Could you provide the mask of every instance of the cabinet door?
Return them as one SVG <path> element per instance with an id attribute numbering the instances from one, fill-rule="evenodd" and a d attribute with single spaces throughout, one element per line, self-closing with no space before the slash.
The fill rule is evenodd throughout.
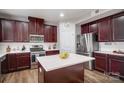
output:
<path id="1" fill-rule="evenodd" d="M 55 50 L 51 51 L 46 51 L 46 55 L 54 55 L 59 54 L 59 50 Z"/>
<path id="2" fill-rule="evenodd" d="M 2 42 L 2 24 L 0 19 L 0 42 Z"/>
<path id="3" fill-rule="evenodd" d="M 119 56 L 110 56 L 109 61 L 109 72 L 114 75 L 117 75 L 124 78 L 124 58 Z"/>
<path id="4" fill-rule="evenodd" d="M 2 63 L 1 61 L 1 72 L 2 74 L 6 74 L 8 71 L 8 63 L 6 58 Z"/>
<path id="5" fill-rule="evenodd" d="M 44 21 L 41 19 L 37 19 L 36 29 L 37 27 L 36 31 L 37 29 L 37 34 L 40 35 L 44 35 L 43 24 Z"/>
<path id="6" fill-rule="evenodd" d="M 17 62 L 17 68 L 18 70 L 28 68 L 30 67 L 30 54 L 28 53 L 23 54 L 21 53 L 22 54 L 17 54 L 17 58 L 16 56 Z"/>
<path id="7" fill-rule="evenodd" d="M 18 42 L 22 42 L 22 38 L 23 28 L 23 23 L 21 22 L 16 22 L 16 26 L 15 35 L 15 40 L 14 41 Z"/>
<path id="8" fill-rule="evenodd" d="M 24 22 L 22 23 L 23 25 L 22 38 L 23 43 L 24 42 L 28 42 L 29 40 L 29 32 L 28 27 L 28 23 Z"/>
<path id="9" fill-rule="evenodd" d="M 81 34 L 89 33 L 89 24 L 84 24 L 86 25 L 81 25 Z"/>
<path id="10" fill-rule="evenodd" d="M 118 14 L 114 16 L 113 17 L 112 22 L 113 26 L 113 30 L 112 28 L 113 32 L 113 40 L 116 41 L 124 41 L 124 13 L 120 13 L 122 14 Z"/>
<path id="11" fill-rule="evenodd" d="M 98 26 L 97 22 L 94 22 L 90 23 L 89 27 L 89 31 L 90 33 L 93 32 L 95 33 L 98 32 Z"/>
<path id="12" fill-rule="evenodd" d="M 25 42 L 29 41 L 29 37 L 28 28 L 28 23 L 24 22 L 18 22 L 20 21 L 16 22 L 16 26 L 15 37 L 15 41 L 18 42 Z"/>
<path id="13" fill-rule="evenodd" d="M 5 42 L 10 42 L 14 41 L 14 36 L 15 26 L 15 22 L 13 21 L 5 20 L 0 21 L 2 22 L 2 41 Z"/>
<path id="14" fill-rule="evenodd" d="M 44 41 L 46 42 L 50 42 L 50 36 L 49 38 L 50 34 L 50 26 L 45 25 L 44 28 Z"/>
<path id="15" fill-rule="evenodd" d="M 116 59 L 109 59 L 109 72 L 111 72 L 111 73 L 120 75 L 120 71 L 121 67 L 120 68 L 121 64 L 121 61 Z"/>
<path id="16" fill-rule="evenodd" d="M 29 17 L 29 30 L 30 34 L 37 34 L 36 27 L 36 19 L 34 18 Z"/>
<path id="17" fill-rule="evenodd" d="M 105 18 L 100 20 L 98 24 L 98 40 L 101 42 L 107 42 L 111 41 L 111 21 L 110 16 L 109 18 Z"/>
<path id="18" fill-rule="evenodd" d="M 52 36 L 53 38 L 52 34 L 53 32 L 52 31 L 52 27 L 48 25 L 45 25 L 44 30 L 44 35 L 45 39 L 44 37 L 46 43 L 47 42 L 52 42 Z"/>
<path id="19" fill-rule="evenodd" d="M 53 26 L 52 37 L 52 42 L 57 42 L 57 27 L 55 26 Z"/>
<path id="20" fill-rule="evenodd" d="M 95 60 L 96 58 L 95 63 L 95 69 L 102 71 L 107 72 L 107 55 L 105 54 L 95 54 Z"/>
<path id="21" fill-rule="evenodd" d="M 7 56 L 8 64 L 8 68 L 9 72 L 14 71 L 18 70 L 17 69 L 16 54 L 8 54 Z"/>

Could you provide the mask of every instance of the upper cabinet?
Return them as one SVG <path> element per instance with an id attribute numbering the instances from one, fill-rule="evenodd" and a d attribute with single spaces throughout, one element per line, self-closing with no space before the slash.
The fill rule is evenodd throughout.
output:
<path id="1" fill-rule="evenodd" d="M 113 27 L 112 25 L 113 35 L 113 41 L 124 41 L 124 13 L 119 13 L 121 14 L 114 15 L 112 21 Z"/>
<path id="2" fill-rule="evenodd" d="M 98 41 L 101 42 L 123 42 L 124 40 L 124 12 L 122 12 L 117 14 L 104 18 L 100 19 L 94 22 L 89 23 L 81 25 L 81 34 L 96 32 L 98 32 Z"/>
<path id="3" fill-rule="evenodd" d="M 1 20 L 1 30 L 2 34 L 1 32 L 2 38 L 2 40 L 0 41 L 7 42 L 13 42 L 14 40 L 15 24 L 15 21 L 5 20 Z"/>
<path id="4" fill-rule="evenodd" d="M 37 18 L 31 17 L 27 18 L 29 19 L 29 30 L 30 34 L 39 35 L 43 35 L 44 33 L 43 27 L 44 21 L 45 20 Z"/>
<path id="5" fill-rule="evenodd" d="M 81 25 L 81 34 L 89 33 L 89 24 L 83 24 L 85 25 Z"/>
<path id="6" fill-rule="evenodd" d="M 36 23 L 37 21 L 36 26 L 36 30 L 38 35 L 44 35 L 44 28 L 43 30 L 44 26 L 43 28 L 44 24 L 43 26 L 44 22 L 43 24 L 44 20 L 42 19 L 37 19 Z"/>
<path id="7" fill-rule="evenodd" d="M 45 25 L 44 28 L 44 41 L 47 42 L 57 42 L 57 27 L 55 26 L 49 25 Z"/>
<path id="8" fill-rule="evenodd" d="M 0 22 L 0 42 L 29 42 L 29 40 L 30 34 L 37 35 L 44 35 L 44 42 L 57 42 L 57 26 L 49 25 L 44 25 L 44 20 L 42 19 L 30 17 L 28 18 L 29 20 L 29 22 L 20 21 L 14 20 L 1 19 Z"/>
<path id="9" fill-rule="evenodd" d="M 111 27 L 111 19 L 112 18 L 109 17 L 99 20 L 98 27 L 98 40 L 102 42 L 106 42 L 111 41 L 111 30 L 112 32 Z"/>
<path id="10" fill-rule="evenodd" d="M 15 34 L 15 42 L 28 42 L 29 40 L 28 26 L 28 23 L 26 22 L 17 21 L 16 24 L 15 28 L 16 26 Z"/>
<path id="11" fill-rule="evenodd" d="M 52 41 L 57 42 L 57 26 L 53 26 L 53 30 L 52 37 L 53 35 Z"/>
<path id="12" fill-rule="evenodd" d="M 89 25 L 89 32 L 92 33 L 92 32 L 97 33 L 98 31 L 98 26 L 97 22 L 91 22 Z"/>
<path id="13" fill-rule="evenodd" d="M 2 38 L 1 39 L 2 42 L 25 42 L 29 41 L 28 28 L 28 23 L 26 22 L 21 21 L 7 20 L 3 19 L 2 21 L 1 19 L 1 27 L 0 25 L 1 32 L 0 30 L 1 34 L 0 32 Z"/>
<path id="14" fill-rule="evenodd" d="M 27 18 L 29 19 L 29 30 L 30 34 L 37 34 L 36 27 L 36 19 L 31 17 Z"/>

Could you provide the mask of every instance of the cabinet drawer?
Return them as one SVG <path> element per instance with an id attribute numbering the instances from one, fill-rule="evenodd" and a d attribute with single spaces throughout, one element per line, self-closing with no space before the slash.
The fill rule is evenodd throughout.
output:
<path id="1" fill-rule="evenodd" d="M 54 55 L 59 54 L 59 50 L 55 50 L 51 51 L 46 51 L 46 55 Z"/>
<path id="2" fill-rule="evenodd" d="M 94 53 L 94 56 L 99 56 L 106 57 L 107 55 L 108 54 L 98 53 Z"/>
<path id="3" fill-rule="evenodd" d="M 25 56 L 30 57 L 30 53 L 20 53 L 16 54 L 17 57 L 21 56 Z"/>

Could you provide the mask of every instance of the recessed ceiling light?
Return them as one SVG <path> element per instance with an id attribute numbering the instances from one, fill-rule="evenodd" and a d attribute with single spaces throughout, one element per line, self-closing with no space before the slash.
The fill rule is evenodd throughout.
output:
<path id="1" fill-rule="evenodd" d="M 64 13 L 60 13 L 60 17 L 64 17 Z"/>

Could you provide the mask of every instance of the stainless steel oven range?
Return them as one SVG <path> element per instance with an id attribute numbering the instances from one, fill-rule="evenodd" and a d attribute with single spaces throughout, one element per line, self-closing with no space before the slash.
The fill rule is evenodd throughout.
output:
<path id="1" fill-rule="evenodd" d="M 34 45 L 30 48 L 31 54 L 31 68 L 37 68 L 37 66 L 38 66 L 36 61 L 36 57 L 43 56 L 45 56 L 45 51 L 43 50 L 43 46 L 41 45 Z"/>

